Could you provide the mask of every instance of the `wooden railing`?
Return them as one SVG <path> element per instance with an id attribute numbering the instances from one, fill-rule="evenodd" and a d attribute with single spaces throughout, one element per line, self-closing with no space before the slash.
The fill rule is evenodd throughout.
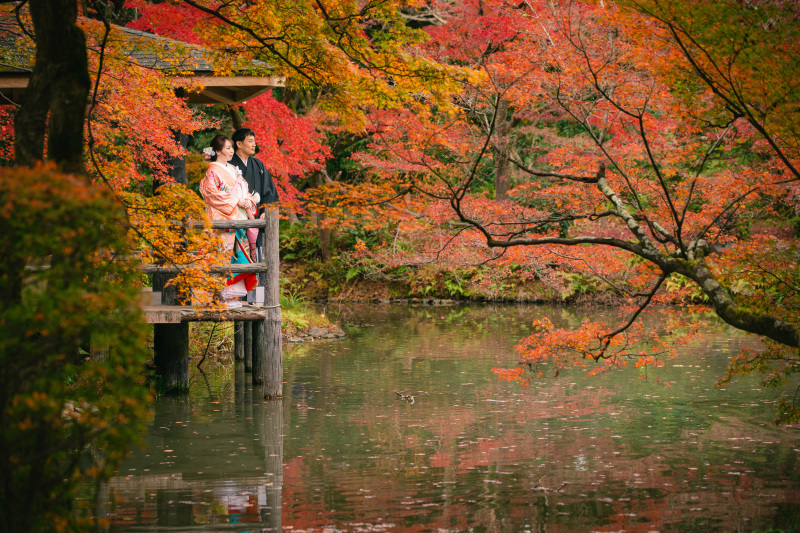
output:
<path id="1" fill-rule="evenodd" d="M 213 229 L 242 229 L 255 227 L 264 229 L 262 247 L 263 263 L 215 265 L 208 269 L 211 273 L 242 272 L 252 272 L 263 274 L 265 279 L 263 307 L 251 307 L 213 312 L 200 310 L 181 312 L 181 324 L 156 324 L 154 334 L 154 346 L 157 366 L 173 376 L 165 376 L 167 382 L 172 382 L 179 387 L 188 382 L 188 371 L 186 367 L 188 356 L 188 321 L 239 320 L 246 326 L 237 332 L 235 338 L 236 357 L 244 360 L 246 371 L 251 371 L 253 384 L 263 384 L 265 397 L 271 398 L 280 397 L 282 393 L 282 352 L 279 274 L 279 239 L 277 211 L 267 211 L 265 219 L 235 221 L 217 220 L 212 222 Z M 142 272 L 154 274 L 154 286 L 163 285 L 168 274 L 179 272 L 185 265 L 141 265 L 137 268 Z M 173 297 L 162 293 L 162 304 L 173 307 L 177 304 Z M 203 228 L 203 223 L 189 223 L 191 228 Z"/>
<path id="2" fill-rule="evenodd" d="M 232 229 L 261 228 L 265 229 L 262 256 L 266 259 L 267 237 L 266 229 L 268 225 L 268 219 L 256 219 L 252 220 L 212 220 L 212 229 Z M 212 273 L 225 273 L 234 271 L 242 273 L 247 273 L 251 272 L 267 274 L 270 267 L 267 261 L 262 263 L 217 265 L 209 267 L 208 271 Z M 144 264 L 137 267 L 138 270 L 148 274 L 159 273 L 178 273 L 186 265 L 164 265 Z M 205 227 L 202 222 L 194 222 L 187 225 L 181 222 L 176 222 L 175 225 L 196 229 Z M 276 229 L 274 237 L 277 241 L 278 235 Z"/>

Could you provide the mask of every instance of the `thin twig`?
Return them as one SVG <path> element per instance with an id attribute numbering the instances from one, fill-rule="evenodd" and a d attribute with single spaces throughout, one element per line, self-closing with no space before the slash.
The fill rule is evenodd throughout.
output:
<path id="1" fill-rule="evenodd" d="M 215 330 L 217 325 L 218 325 L 218 322 L 215 322 L 209 335 L 207 345 L 202 358 L 201 361 L 198 362 L 197 367 L 199 369 L 206 358 L 213 336 Z"/>

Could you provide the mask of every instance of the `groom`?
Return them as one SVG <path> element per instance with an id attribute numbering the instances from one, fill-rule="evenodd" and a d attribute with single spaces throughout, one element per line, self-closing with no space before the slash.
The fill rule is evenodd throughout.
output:
<path id="1" fill-rule="evenodd" d="M 233 134 L 232 139 L 235 148 L 235 152 L 230 163 L 240 169 L 248 185 L 250 194 L 256 192 L 260 195 L 258 211 L 258 216 L 263 219 L 265 215 L 265 204 L 273 203 L 278 201 L 277 190 L 270 174 L 259 159 L 255 158 L 256 148 L 255 134 L 250 128 L 240 128 Z M 263 262 L 262 252 L 263 230 L 259 230 L 256 256 L 252 258 L 256 262 Z M 252 290 L 247 296 L 247 302 L 263 302 L 263 289 L 258 300 Z M 264 287 L 264 276 L 259 276 L 259 286 Z"/>

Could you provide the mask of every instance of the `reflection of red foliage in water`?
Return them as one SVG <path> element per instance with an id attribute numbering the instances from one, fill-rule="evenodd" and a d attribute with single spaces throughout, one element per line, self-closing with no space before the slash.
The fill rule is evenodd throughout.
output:
<path id="1" fill-rule="evenodd" d="M 601 387 L 572 390 L 555 387 L 539 391 L 517 407 L 510 429 L 507 415 L 489 413 L 481 418 L 456 406 L 434 410 L 424 424 L 408 424 L 400 407 L 395 420 L 377 419 L 362 411 L 347 422 L 361 427 L 365 442 L 375 442 L 374 467 L 350 471 L 347 458 L 332 455 L 299 457 L 285 464 L 283 525 L 306 531 L 320 531 L 328 524 L 347 529 L 349 523 L 379 526 L 385 531 L 500 529 L 503 521 L 513 517 L 513 523 L 547 524 L 548 531 L 644 531 L 693 525 L 720 530 L 734 530 L 743 516 L 768 520 L 776 503 L 797 502 L 800 492 L 777 489 L 764 490 L 766 482 L 754 472 L 735 472 L 732 465 L 710 465 L 700 472 L 686 465 L 697 465 L 697 453 L 727 440 L 747 438 L 747 427 L 713 426 L 685 436 L 685 441 L 668 445 L 657 443 L 658 431 L 641 425 L 640 414 L 620 407 L 608 400 L 618 392 Z M 640 441 L 624 438 L 594 424 L 597 414 L 613 412 L 621 426 L 640 427 Z M 496 436 L 469 438 L 477 427 L 494 428 L 506 425 Z M 490 390 L 475 391 L 475 401 L 496 401 Z M 630 450 L 630 443 L 654 441 L 642 450 Z M 564 513 L 564 523 L 554 523 L 552 516 Z M 520 479 L 518 465 L 524 464 L 527 478 Z M 327 497 L 315 490 L 324 486 Z M 541 464 L 540 477 L 533 465 Z M 574 428 L 565 432 L 564 424 Z"/>
<path id="2" fill-rule="evenodd" d="M 310 476 L 309 467 L 309 461 L 314 461 L 308 455 L 294 457 L 283 464 L 282 513 L 282 527 L 298 530 L 311 530 L 329 525 L 333 522 L 333 512 L 327 509 L 324 494 L 315 494 L 309 483 Z"/>

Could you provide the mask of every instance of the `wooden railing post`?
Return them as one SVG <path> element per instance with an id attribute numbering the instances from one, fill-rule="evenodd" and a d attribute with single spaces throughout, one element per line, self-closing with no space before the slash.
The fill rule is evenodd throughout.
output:
<path id="1" fill-rule="evenodd" d="M 266 315 L 263 324 L 263 336 L 260 340 L 260 346 L 257 352 L 259 357 L 263 357 L 263 361 L 258 365 L 259 373 L 253 375 L 254 383 L 263 383 L 265 399 L 282 397 L 282 381 L 283 377 L 282 354 L 281 323 L 279 273 L 279 221 L 277 209 L 267 209 L 263 243 L 263 253 L 266 277 L 264 306 L 266 311 Z"/>

